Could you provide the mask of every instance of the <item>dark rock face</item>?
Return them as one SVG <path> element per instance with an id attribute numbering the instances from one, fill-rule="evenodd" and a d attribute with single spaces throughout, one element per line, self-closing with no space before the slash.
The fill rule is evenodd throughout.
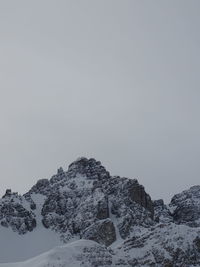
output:
<path id="1" fill-rule="evenodd" d="M 144 190 L 144 188 L 140 185 L 136 179 L 132 179 L 116 177 L 111 177 L 106 185 L 106 189 L 109 197 L 110 215 L 112 218 L 113 214 L 117 221 L 117 225 L 121 238 L 127 238 L 133 229 L 134 226 L 141 226 L 148 227 L 153 224 L 153 219 L 152 221 L 154 211 L 153 210 L 153 204 L 148 194 Z M 143 201 L 146 199 L 146 202 Z"/>
<path id="2" fill-rule="evenodd" d="M 79 257 L 79 258 L 81 261 L 81 262 L 80 266 L 94 267 L 112 267 L 113 265 L 113 256 L 111 252 L 104 246 L 102 246 L 96 243 L 92 246 L 88 247 L 88 246 L 83 248 L 83 252 Z M 123 266 L 119 266 L 117 267 L 121 267 Z"/>
<path id="3" fill-rule="evenodd" d="M 187 190 L 186 190 L 174 196 L 168 206 L 164 204 L 163 200 L 158 200 L 154 201 L 154 205 L 155 219 L 156 222 L 167 223 L 173 222 L 179 224 L 184 224 L 188 225 L 192 227 L 199 227 L 200 225 L 200 186 L 194 186 Z"/>
<path id="4" fill-rule="evenodd" d="M 199 254 L 200 252 L 200 238 L 198 235 L 194 240 L 193 242 L 195 247 L 195 249 Z"/>
<path id="5" fill-rule="evenodd" d="M 72 236 L 75 234 L 81 234 L 83 231 L 97 220 L 102 220 L 108 218 L 109 214 L 108 205 L 108 200 L 101 190 L 97 188 L 93 191 L 92 189 L 88 190 L 83 189 L 76 191 L 70 190 L 67 192 L 60 192 L 54 193 L 47 198 L 42 209 L 43 222 L 46 227 L 55 229 L 57 231 L 64 233 L 68 233 L 68 237 Z"/>
<path id="6" fill-rule="evenodd" d="M 173 222 L 173 218 L 172 214 L 166 205 L 165 205 L 163 200 L 161 199 L 157 200 L 155 200 L 154 203 L 154 217 L 156 222 L 161 223 L 168 223 Z"/>
<path id="7" fill-rule="evenodd" d="M 115 177 L 111 177 L 101 163 L 92 159 L 80 158 L 69 166 L 68 170 L 65 174 L 62 170 L 50 180 L 50 185 L 46 182 L 47 186 L 44 193 L 47 197 L 42 209 L 43 221 L 44 226 L 52 229 L 63 234 L 65 239 L 69 240 L 75 235 L 82 236 L 90 226 L 99 225 L 95 223 L 112 217 L 116 217 L 116 225 L 122 238 L 126 238 L 130 233 L 132 228 L 136 225 L 142 225 L 146 227 L 153 224 L 153 204 L 149 196 L 141 185 L 134 179 Z M 105 244 L 108 242 L 105 240 Z"/>
<path id="8" fill-rule="evenodd" d="M 149 195 L 145 193 L 144 187 L 138 184 L 133 185 L 133 183 L 130 179 L 128 182 L 128 184 L 130 184 L 130 187 L 128 191 L 130 196 L 131 200 L 139 204 L 149 211 L 150 211 L 151 215 L 152 220 L 153 219 L 154 213 L 154 209 L 153 204 Z M 129 185 L 127 186 L 129 187 Z"/>
<path id="9" fill-rule="evenodd" d="M 28 194 L 35 193 L 46 195 L 49 188 L 50 183 L 48 179 L 41 179 L 37 181 L 37 182 L 26 195 Z"/>
<path id="10" fill-rule="evenodd" d="M 96 240 L 102 244 L 109 245 L 116 240 L 116 229 L 122 238 L 127 238 L 135 225 L 147 227 L 154 224 L 153 220 L 154 210 L 153 203 L 149 195 L 145 192 L 144 187 L 139 184 L 137 180 L 110 176 L 109 172 L 102 166 L 100 162 L 93 159 L 80 158 L 70 165 L 67 172 L 64 172 L 62 168 L 58 169 L 57 174 L 50 179 L 40 179 L 23 197 L 17 196 L 21 202 L 17 204 L 12 196 L 11 190 L 8 189 L 2 201 L 1 224 L 7 227 L 11 226 L 13 230 L 25 233 L 32 230 L 36 225 L 36 221 L 34 213 L 38 209 L 34 196 L 38 196 L 42 195 L 45 199 L 41 209 L 42 221 L 44 227 L 54 230 L 62 235 L 62 240 L 66 242 L 76 236 L 80 238 L 87 235 L 89 239 Z M 28 211 L 21 204 L 26 201 L 26 207 L 30 206 Z M 115 227 L 112 221 L 115 220 Z"/>
<path id="11" fill-rule="evenodd" d="M 179 267 L 186 266 L 186 267 L 193 266 L 199 266 L 200 262 L 200 255 L 198 251 L 199 245 L 199 238 L 192 239 L 197 235 L 196 229 L 192 228 L 175 224 L 171 224 L 159 224 L 154 227 L 134 236 L 127 240 L 123 242 L 122 248 L 125 253 L 125 258 L 130 266 L 159 266 L 157 267 L 166 266 L 164 267 L 170 266 L 174 267 L 175 266 Z"/>
<path id="12" fill-rule="evenodd" d="M 20 196 L 16 193 L 12 193 L 11 190 L 6 190 L 6 194 L 5 194 L 0 202 L 0 220 L 1 226 L 6 227 L 11 227 L 13 231 L 17 232 L 20 234 L 24 234 L 28 232 L 28 231 L 32 231 L 36 226 L 36 222 L 34 214 L 23 206 L 25 200 Z"/>
<path id="13" fill-rule="evenodd" d="M 92 179 L 108 179 L 110 176 L 109 172 L 102 166 L 100 161 L 96 161 L 96 160 L 91 158 L 91 159 L 87 160 L 89 159 L 82 157 L 71 164 L 69 165 L 68 174 L 71 177 L 76 177 L 77 174 L 81 175 L 85 175 L 87 178 Z"/>
<path id="14" fill-rule="evenodd" d="M 115 228 L 113 222 L 109 219 L 105 219 L 107 220 L 102 220 L 95 223 L 88 228 L 86 230 L 83 234 L 82 238 L 95 241 L 103 245 L 108 246 L 112 244 L 112 243 L 116 241 L 116 235 Z"/>
<path id="15" fill-rule="evenodd" d="M 186 224 L 193 227 L 197 227 L 200 226 L 200 186 L 194 186 L 187 190 L 186 190 L 181 193 L 174 196 L 171 201 L 170 206 L 174 209 L 173 216 L 174 221 L 179 224 Z"/>

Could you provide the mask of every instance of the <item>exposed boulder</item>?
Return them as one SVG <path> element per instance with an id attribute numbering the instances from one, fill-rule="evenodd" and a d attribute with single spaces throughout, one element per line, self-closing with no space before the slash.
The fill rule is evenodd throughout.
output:
<path id="1" fill-rule="evenodd" d="M 129 195 L 131 199 L 142 206 L 149 211 L 150 211 L 152 219 L 153 219 L 154 213 L 154 209 L 153 202 L 152 202 L 150 197 L 145 191 L 143 186 L 138 183 L 133 183 L 133 180 L 128 180 L 128 182 L 126 184 L 127 187 L 129 187 L 128 190 Z"/>
<path id="2" fill-rule="evenodd" d="M 194 186 L 187 190 L 186 190 L 181 193 L 174 196 L 171 201 L 170 206 L 173 210 L 173 218 L 176 223 L 181 224 L 186 224 L 193 227 L 197 227 L 200 226 L 200 186 Z"/>
<path id="3" fill-rule="evenodd" d="M 77 174 L 85 176 L 90 179 L 102 179 L 109 178 L 110 176 L 109 172 L 102 166 L 100 161 L 97 161 L 94 159 L 93 158 L 89 159 L 83 157 L 78 159 L 71 164 L 69 165 L 68 172 L 68 176 L 72 177 L 76 177 Z"/>
<path id="4" fill-rule="evenodd" d="M 83 234 L 82 237 L 84 239 L 92 240 L 97 242 L 103 245 L 108 246 L 112 244 L 112 243 L 116 241 L 116 235 L 115 228 L 113 222 L 109 219 L 105 219 L 107 220 L 102 220 L 97 222 L 93 224 L 88 228 L 86 230 Z"/>
<path id="5" fill-rule="evenodd" d="M 11 227 L 13 231 L 17 232 L 20 234 L 24 234 L 33 230 L 36 226 L 36 220 L 34 215 L 31 211 L 27 210 L 24 206 L 24 204 L 26 204 L 25 206 L 29 206 L 29 203 L 26 203 L 26 200 L 21 196 L 16 193 L 12 193 L 11 190 L 6 190 L 6 193 L 0 201 L 0 222 L 3 227 Z"/>
<path id="6" fill-rule="evenodd" d="M 168 223 L 173 222 L 173 218 L 172 214 L 167 206 L 168 205 L 165 205 L 163 200 L 161 199 L 157 200 L 156 200 L 153 202 L 154 206 L 154 218 L 156 222 L 161 223 Z"/>

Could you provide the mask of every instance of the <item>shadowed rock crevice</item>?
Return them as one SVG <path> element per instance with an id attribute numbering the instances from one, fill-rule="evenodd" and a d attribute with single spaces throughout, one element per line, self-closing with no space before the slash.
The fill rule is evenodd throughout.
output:
<path id="1" fill-rule="evenodd" d="M 95 241 L 106 246 L 108 246 L 112 244 L 112 243 L 116 241 L 116 233 L 115 228 L 113 223 L 110 219 L 106 219 L 106 220 L 99 221 L 95 223 L 88 228 L 86 230 L 83 234 L 82 237 L 83 239 L 87 239 Z"/>

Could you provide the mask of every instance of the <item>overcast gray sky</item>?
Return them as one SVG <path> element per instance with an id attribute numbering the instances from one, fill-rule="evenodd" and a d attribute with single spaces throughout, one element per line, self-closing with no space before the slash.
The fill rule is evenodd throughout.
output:
<path id="1" fill-rule="evenodd" d="M 89 0 L 30 0 L 0 0 L 0 121 L 1 125 L 0 138 L 0 168 L 1 196 L 8 187 L 23 194 L 28 189 L 40 178 L 50 178 L 61 165 L 65 170 L 72 161 L 81 156 L 94 157 L 102 162 L 112 174 L 138 178 L 154 199 L 163 198 L 168 201 L 172 195 L 200 182 L 200 125 L 199 121 L 200 107 L 200 0 L 194 0 L 150 0 Z"/>

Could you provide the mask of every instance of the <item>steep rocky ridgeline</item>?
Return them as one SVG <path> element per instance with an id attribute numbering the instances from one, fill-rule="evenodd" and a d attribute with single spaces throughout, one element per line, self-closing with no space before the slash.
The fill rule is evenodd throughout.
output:
<path id="1" fill-rule="evenodd" d="M 177 266 L 179 267 L 200 266 L 200 229 L 192 228 L 186 225 L 179 225 L 171 223 L 166 224 L 158 224 L 151 228 L 146 229 L 142 229 L 138 232 L 133 234 L 131 238 L 124 241 L 123 245 L 118 248 L 116 255 L 120 252 L 123 256 L 124 262 L 124 266 L 156 266 L 173 267 Z"/>
<path id="2" fill-rule="evenodd" d="M 27 231 L 31 231 L 37 226 L 37 219 L 34 212 L 37 211 L 37 205 L 34 200 L 36 195 L 43 195 L 45 200 L 41 209 L 42 222 L 45 227 L 57 232 L 62 236 L 62 240 L 66 242 L 76 236 L 78 238 L 88 238 L 106 245 L 112 244 L 116 239 L 116 234 L 119 233 L 120 237 L 124 239 L 129 236 L 134 226 L 138 225 L 146 227 L 153 225 L 154 208 L 150 196 L 145 192 L 144 187 L 139 184 L 138 180 L 118 177 L 112 177 L 108 171 L 102 166 L 100 162 L 93 159 L 80 158 L 71 164 L 65 173 L 62 168 L 59 168 L 57 174 L 50 179 L 41 179 L 23 196 L 7 191 L 6 195 L 2 198 L 1 221 L 2 226 L 10 227 L 21 234 L 25 234 Z"/>
<path id="3" fill-rule="evenodd" d="M 163 203 L 165 202 L 161 199 L 157 200 L 155 200 L 154 203 L 154 220 L 158 223 L 166 223 L 173 222 L 173 215 L 168 206 Z"/>
<path id="4" fill-rule="evenodd" d="M 7 190 L 5 194 L 0 201 L 0 222 L 1 226 L 6 227 L 11 227 L 13 231 L 17 232 L 20 234 L 25 234 L 29 231 L 32 231 L 36 226 L 36 221 L 34 213 L 31 210 L 29 204 L 25 199 L 25 198 L 21 196 L 16 193 L 12 193 L 11 190 Z"/>
<path id="5" fill-rule="evenodd" d="M 187 190 L 186 190 L 181 193 L 174 196 L 171 201 L 170 205 L 173 209 L 173 217 L 175 222 L 179 224 L 186 224 L 193 227 L 197 227 L 200 226 L 200 186 L 194 186 Z"/>
<path id="6" fill-rule="evenodd" d="M 48 179 L 41 179 L 25 194 L 21 196 L 8 190 L 0 201 L 0 227 L 8 228 L 21 235 L 25 235 L 40 227 L 57 234 L 64 244 L 75 240 L 85 239 L 95 241 L 105 248 L 110 258 L 109 264 L 103 266 L 182 266 L 198 266 L 200 260 L 200 186 L 195 186 L 173 197 L 169 205 L 166 205 L 162 199 L 153 201 L 136 179 L 132 179 L 111 175 L 100 162 L 94 159 L 80 158 L 69 165 L 67 172 L 59 167 L 57 174 Z"/>
<path id="7" fill-rule="evenodd" d="M 194 186 L 189 189 L 184 191 L 181 193 L 177 194 L 172 198 L 170 203 L 169 205 L 165 205 L 162 199 L 154 201 L 154 203 L 155 221 L 164 223 L 173 222 L 177 224 L 185 224 L 192 227 L 199 227 L 200 225 L 200 186 Z"/>

